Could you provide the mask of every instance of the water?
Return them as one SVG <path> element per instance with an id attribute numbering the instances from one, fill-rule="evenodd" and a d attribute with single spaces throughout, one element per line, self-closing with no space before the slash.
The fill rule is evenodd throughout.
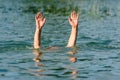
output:
<path id="1" fill-rule="evenodd" d="M 120 21 L 120 1 L 118 0 L 112 1 L 114 0 L 64 0 L 42 0 L 0 0 L 0 80 L 119 80 L 120 78 Z M 38 11 L 42 11 L 47 19 L 47 21 L 43 29 L 42 34 L 42 47 L 47 48 L 51 46 L 58 46 L 62 47 L 58 50 L 51 50 L 53 51 L 48 50 L 38 54 L 38 52 L 32 50 L 33 42 L 33 38 L 35 29 L 35 25 L 34 16 Z M 64 48 L 67 44 L 71 28 L 69 24 L 67 19 L 69 15 L 74 8 L 80 14 L 79 25 L 77 44 L 78 49 L 76 54 L 69 54 L 71 49 Z M 70 62 L 71 57 L 77 59 L 77 62 L 74 63 Z M 36 62 L 32 60 L 38 57 L 42 60 L 40 62 Z"/>

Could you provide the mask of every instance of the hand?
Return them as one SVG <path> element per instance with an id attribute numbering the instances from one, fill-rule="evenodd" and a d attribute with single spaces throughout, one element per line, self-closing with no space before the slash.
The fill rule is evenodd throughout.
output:
<path id="1" fill-rule="evenodd" d="M 44 25 L 46 21 L 46 19 L 42 16 L 44 15 L 40 12 L 39 11 L 35 17 L 36 23 L 36 29 L 42 29 L 42 28 Z"/>
<path id="2" fill-rule="evenodd" d="M 68 20 L 69 20 L 70 25 L 75 28 L 78 27 L 78 13 L 77 15 L 76 11 L 73 11 L 70 16 Z"/>

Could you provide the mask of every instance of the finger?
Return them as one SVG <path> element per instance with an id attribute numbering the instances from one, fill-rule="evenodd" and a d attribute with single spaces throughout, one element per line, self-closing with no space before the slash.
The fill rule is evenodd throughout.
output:
<path id="1" fill-rule="evenodd" d="M 73 11 L 71 14 L 71 19 L 73 19 Z"/>
<path id="2" fill-rule="evenodd" d="M 36 21 L 38 19 L 38 15 L 36 15 L 35 18 Z"/>
<path id="3" fill-rule="evenodd" d="M 75 18 L 79 17 L 77 16 L 77 12 L 75 11 L 72 13 L 74 14 L 74 18 Z"/>
<path id="4" fill-rule="evenodd" d="M 71 19 L 71 18 L 69 17 L 68 19 L 70 23 Z"/>
<path id="5" fill-rule="evenodd" d="M 44 18 L 43 20 L 44 24 L 46 22 L 46 18 Z"/>
<path id="6" fill-rule="evenodd" d="M 38 12 L 35 17 L 37 20 L 39 18 L 40 12 Z"/>
<path id="7" fill-rule="evenodd" d="M 79 15 L 81 14 L 77 14 L 76 17 L 78 19 L 79 19 Z"/>
<path id="8" fill-rule="evenodd" d="M 78 20 L 81 14 L 79 11 L 77 14 L 77 18 Z"/>
<path id="9" fill-rule="evenodd" d="M 72 23 L 72 19 L 70 18 L 68 18 L 70 25 Z"/>
<path id="10" fill-rule="evenodd" d="M 43 15 L 40 11 L 38 18 L 43 19 Z"/>
<path id="11" fill-rule="evenodd" d="M 75 11 L 73 11 L 73 18 L 75 18 Z"/>

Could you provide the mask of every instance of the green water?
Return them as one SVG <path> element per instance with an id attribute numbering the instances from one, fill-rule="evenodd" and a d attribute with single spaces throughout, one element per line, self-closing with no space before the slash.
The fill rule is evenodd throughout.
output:
<path id="1" fill-rule="evenodd" d="M 0 80 L 119 80 L 120 78 L 120 0 L 0 0 Z M 32 49 L 33 43 L 33 39 L 35 28 L 35 23 L 34 16 L 38 11 L 42 11 L 47 20 L 42 32 L 42 47 L 47 48 L 51 46 L 55 46 L 62 47 L 58 50 L 52 51 L 48 50 L 44 50 L 39 54 L 40 56 L 41 62 L 37 63 L 33 60 L 36 56 L 34 51 Z M 68 53 L 72 50 L 71 49 L 65 48 L 70 34 L 71 28 L 68 22 L 68 19 L 70 12 L 75 9 L 80 15 L 79 22 L 78 38 L 77 41 L 77 53 L 73 55 Z M 69 59 L 71 58 L 72 56 L 78 60 L 75 63 L 71 63 Z"/>

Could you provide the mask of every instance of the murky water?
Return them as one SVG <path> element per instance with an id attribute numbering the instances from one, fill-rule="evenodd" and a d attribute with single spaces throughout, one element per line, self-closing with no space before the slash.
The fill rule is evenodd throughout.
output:
<path id="1" fill-rule="evenodd" d="M 120 78 L 120 0 L 56 0 L 0 0 L 0 80 L 119 80 Z M 47 19 L 47 21 L 43 29 L 42 34 L 42 47 L 47 48 L 51 46 L 57 46 L 62 48 L 56 50 L 44 50 L 40 52 L 32 50 L 33 43 L 33 39 L 35 28 L 35 23 L 34 16 L 38 11 L 42 11 Z M 71 29 L 70 24 L 69 26 L 68 19 L 69 15 L 74 8 L 80 14 L 78 35 L 77 44 L 78 49 L 77 49 L 75 54 L 70 54 L 71 49 L 65 48 L 68 40 Z M 78 60 L 75 63 L 71 62 L 72 59 Z M 34 59 L 40 59 L 40 62 L 35 62 Z"/>

